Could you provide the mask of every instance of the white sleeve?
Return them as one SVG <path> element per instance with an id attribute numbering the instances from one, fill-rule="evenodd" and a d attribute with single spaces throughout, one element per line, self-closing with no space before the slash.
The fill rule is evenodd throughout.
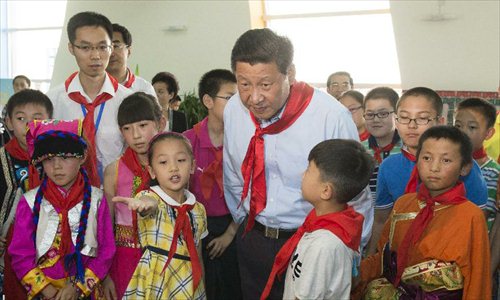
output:
<path id="1" fill-rule="evenodd" d="M 371 193 L 368 185 L 361 193 L 348 203 L 357 212 L 363 215 L 364 217 L 363 227 L 360 247 L 362 251 L 367 244 L 371 236 L 374 219 L 374 201 L 372 201 Z"/>

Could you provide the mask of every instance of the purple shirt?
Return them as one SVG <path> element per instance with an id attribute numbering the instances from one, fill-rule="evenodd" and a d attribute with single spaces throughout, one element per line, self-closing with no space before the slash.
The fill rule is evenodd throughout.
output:
<path id="1" fill-rule="evenodd" d="M 218 147 L 214 147 L 209 136 L 207 122 L 208 124 L 208 118 L 204 118 L 199 124 L 201 125 L 198 136 L 193 128 L 182 133 L 190 140 L 193 150 L 196 163 L 196 168 L 194 173 L 191 177 L 189 190 L 195 195 L 197 201 L 203 204 L 206 210 L 207 216 L 222 216 L 230 213 L 225 201 L 223 191 L 220 190 L 218 185 L 214 183 L 211 195 L 209 199 L 205 199 L 201 190 L 201 186 L 200 177 L 207 166 L 215 160 L 214 150 L 222 151 L 222 146 Z M 220 167 L 222 168 L 222 163 Z"/>

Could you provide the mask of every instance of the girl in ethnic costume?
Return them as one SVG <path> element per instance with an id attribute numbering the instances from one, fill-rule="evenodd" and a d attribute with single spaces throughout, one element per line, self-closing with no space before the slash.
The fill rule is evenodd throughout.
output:
<path id="1" fill-rule="evenodd" d="M 147 152 L 149 143 L 152 137 L 158 133 L 160 129 L 165 127 L 165 123 L 161 109 L 156 99 L 152 96 L 138 91 L 124 99 L 118 110 L 118 125 L 128 147 L 120 159 L 110 164 L 106 169 L 104 175 L 104 192 L 109 202 L 114 196 L 134 197 L 140 191 L 149 188 L 150 176 L 146 168 L 148 163 Z M 136 212 L 130 210 L 125 204 L 108 202 L 114 223 L 116 248 L 116 252 L 109 276 L 105 280 L 105 292 L 110 299 L 121 299 L 136 267 L 142 254 L 138 237 Z"/>
<path id="2" fill-rule="evenodd" d="M 207 234 L 206 214 L 203 205 L 197 202 L 193 194 L 188 191 L 186 187 L 195 168 L 192 149 L 188 140 L 180 134 L 170 132 L 159 134 L 152 139 L 148 152 L 149 172 L 152 178 L 157 180 L 159 184 L 151 186 L 149 190 L 139 193 L 135 198 L 115 197 L 112 201 L 126 203 L 130 209 L 136 210 L 141 214 L 138 218 L 138 225 L 140 241 L 144 252 L 123 297 L 125 299 L 205 299 L 205 293 L 202 272 L 201 241 Z"/>
<path id="3" fill-rule="evenodd" d="M 74 299 L 81 297 L 101 298 L 97 288 L 99 282 L 107 275 L 115 250 L 111 221 L 107 203 L 101 190 L 91 186 L 85 169 L 81 167 L 85 160 L 87 144 L 81 136 L 82 124 L 80 120 L 66 121 L 49 120 L 29 122 L 28 127 L 27 142 L 33 165 L 42 165 L 44 174 L 40 187 L 30 190 L 21 197 L 17 208 L 14 229 L 14 237 L 8 249 L 12 259 L 12 268 L 28 292 L 28 299 L 38 298 L 49 299 Z"/>

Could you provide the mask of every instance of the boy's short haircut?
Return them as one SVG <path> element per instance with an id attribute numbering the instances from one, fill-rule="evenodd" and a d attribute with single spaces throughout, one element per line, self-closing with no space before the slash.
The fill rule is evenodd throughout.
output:
<path id="1" fill-rule="evenodd" d="M 117 32 L 121 33 L 123 40 L 125 45 L 130 46 L 132 46 L 132 37 L 130 33 L 127 28 L 117 23 L 114 23 L 112 24 L 113 32 Z"/>
<path id="2" fill-rule="evenodd" d="M 218 94 L 222 85 L 228 83 L 232 83 L 236 84 L 236 79 L 234 75 L 231 71 L 224 69 L 214 69 L 204 74 L 201 78 L 198 85 L 198 95 L 201 102 L 203 103 L 203 96 L 206 94 L 213 98 Z"/>
<path id="3" fill-rule="evenodd" d="M 49 119 L 53 117 L 53 105 L 49 98 L 39 90 L 28 89 L 24 89 L 16 93 L 10 97 L 6 105 L 6 115 L 10 118 L 12 118 L 12 114 L 15 108 L 20 106 L 24 106 L 28 104 L 39 105 L 45 108 L 47 112 Z"/>
<path id="4" fill-rule="evenodd" d="M 345 71 L 339 71 L 331 74 L 330 74 L 327 80 L 327 87 L 329 87 L 331 83 L 333 76 L 347 76 L 349 78 L 349 82 L 352 88 L 353 84 L 353 79 L 349 73 Z"/>
<path id="5" fill-rule="evenodd" d="M 361 93 L 355 90 L 350 90 L 342 94 L 339 98 L 339 100 L 345 97 L 345 96 L 349 96 L 356 100 L 360 105 L 364 106 L 364 95 Z"/>
<path id="6" fill-rule="evenodd" d="M 76 39 L 76 29 L 87 26 L 96 27 L 102 27 L 107 32 L 110 39 L 112 39 L 113 29 L 112 24 L 109 19 L 105 16 L 101 14 L 94 12 L 81 12 L 76 14 L 69 19 L 67 27 L 67 33 L 69 41 L 73 44 Z"/>
<path id="7" fill-rule="evenodd" d="M 238 38 L 232 50 L 231 57 L 231 67 L 234 73 L 236 67 L 236 63 L 239 62 L 249 63 L 250 65 L 254 65 L 260 63 L 268 64 L 275 63 L 278 67 L 279 72 L 286 75 L 293 61 L 293 46 L 291 42 L 287 37 L 278 35 L 267 27 L 263 29 L 257 29 L 249 30 Z"/>
<path id="8" fill-rule="evenodd" d="M 24 79 L 27 83 L 29 88 L 31 86 L 31 82 L 30 80 L 27 76 L 23 75 L 18 75 L 16 76 L 15 76 L 12 82 L 14 84 L 17 79 Z"/>
<path id="9" fill-rule="evenodd" d="M 496 117 L 496 107 L 491 103 L 481 98 L 468 98 L 458 103 L 456 110 L 469 109 L 473 110 L 481 114 L 487 123 L 487 127 L 490 128 L 495 125 Z"/>
<path id="10" fill-rule="evenodd" d="M 154 121 L 155 122 L 159 122 L 162 116 L 162 111 L 155 97 L 151 95 L 147 94 L 143 92 L 135 92 L 124 99 L 120 105 L 118 111 L 117 116 L 118 124 L 120 128 L 125 125 L 146 120 Z"/>
<path id="11" fill-rule="evenodd" d="M 426 98 L 432 105 L 437 114 L 438 117 L 442 115 L 443 107 L 443 102 L 440 96 L 433 90 L 429 88 L 425 87 L 417 87 L 410 89 L 403 93 L 403 94 L 399 100 L 396 105 L 396 112 L 401 104 L 407 97 L 412 96 L 416 97 L 421 96 Z"/>
<path id="12" fill-rule="evenodd" d="M 389 87 L 378 87 L 369 91 L 367 95 L 365 97 L 364 103 L 366 104 L 367 101 L 373 99 L 384 99 L 389 101 L 393 109 L 396 110 L 396 105 L 398 101 L 399 97 L 399 96 L 396 91 Z"/>
<path id="13" fill-rule="evenodd" d="M 461 157 L 462 157 L 462 166 L 472 163 L 472 157 L 473 147 L 470 138 L 463 132 L 457 128 L 453 126 L 443 125 L 434 126 L 426 130 L 421 136 L 419 140 L 417 152 L 416 156 L 418 161 L 420 152 L 422 148 L 424 142 L 429 139 L 445 139 L 450 141 L 455 144 L 459 145 Z"/>
<path id="14" fill-rule="evenodd" d="M 158 82 L 162 82 L 166 84 L 168 88 L 168 93 L 174 93 L 174 98 L 178 93 L 179 89 L 179 85 L 175 75 L 169 72 L 159 72 L 152 78 L 152 82 L 151 84 L 153 85 Z"/>
<path id="15" fill-rule="evenodd" d="M 308 157 L 309 162 L 314 161 L 320 172 L 321 176 L 321 180 L 331 183 L 333 185 L 334 197 L 338 203 L 346 203 L 351 200 L 361 192 L 367 186 L 374 167 L 374 163 L 372 157 L 368 154 L 363 146 L 358 142 L 353 140 L 335 139 L 331 139 L 319 143 L 312 149 Z"/>

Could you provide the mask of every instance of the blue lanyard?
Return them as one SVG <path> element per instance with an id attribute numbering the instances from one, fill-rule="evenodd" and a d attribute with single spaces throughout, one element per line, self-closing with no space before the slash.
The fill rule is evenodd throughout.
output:
<path id="1" fill-rule="evenodd" d="M 100 106 L 97 119 L 95 125 L 95 132 L 96 134 L 99 127 L 102 115 L 106 102 L 103 102 Z M 82 110 L 84 117 L 85 117 L 87 113 L 85 106 L 82 103 L 81 106 Z"/>

